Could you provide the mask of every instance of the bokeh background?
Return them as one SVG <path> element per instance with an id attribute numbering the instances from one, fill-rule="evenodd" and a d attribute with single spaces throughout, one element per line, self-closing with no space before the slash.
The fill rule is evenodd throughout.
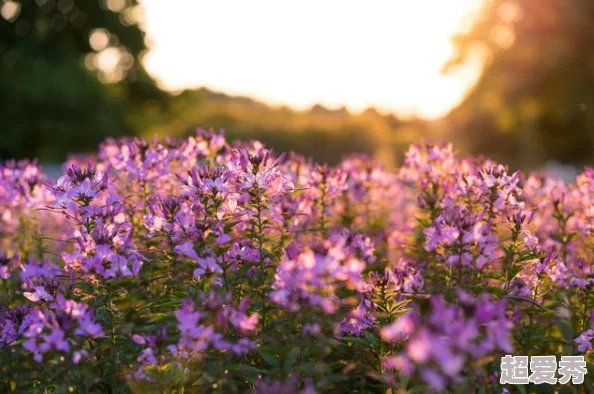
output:
<path id="1" fill-rule="evenodd" d="M 314 157 L 317 161 L 332 163 L 349 152 L 370 153 L 388 165 L 397 165 L 407 144 L 427 140 L 450 140 L 461 153 L 486 155 L 516 168 L 533 169 L 553 164 L 579 167 L 594 163 L 594 3 L 590 0 L 507 0 L 329 1 L 280 2 L 276 1 L 126 0 L 0 0 L 0 158 L 39 157 L 44 163 L 61 162 L 71 153 L 91 152 L 105 136 L 181 136 L 193 133 L 196 127 L 224 129 L 230 139 L 259 139 L 278 151 L 294 150 Z"/>

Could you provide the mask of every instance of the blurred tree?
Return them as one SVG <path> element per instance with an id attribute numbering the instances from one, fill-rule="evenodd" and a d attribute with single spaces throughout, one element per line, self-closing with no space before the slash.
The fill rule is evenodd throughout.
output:
<path id="1" fill-rule="evenodd" d="M 141 65 L 141 58 L 146 48 L 143 32 L 138 24 L 139 4 L 134 0 L 4 0 L 0 6 L 0 158 L 34 156 L 48 160 L 61 159 L 70 151 L 92 150 L 106 135 L 120 135 L 135 132 L 148 125 L 152 113 L 158 112 L 167 105 L 167 95 L 158 88 Z"/>
<path id="2" fill-rule="evenodd" d="M 534 167 L 550 159 L 579 165 L 594 162 L 594 2 L 589 0 L 486 0 L 482 10 L 468 31 L 455 38 L 456 54 L 446 66 L 446 71 L 474 59 L 478 53 L 484 62 L 483 73 L 477 84 L 465 100 L 446 117 L 447 124 L 459 141 L 466 143 L 473 153 L 483 153 L 522 167 Z"/>

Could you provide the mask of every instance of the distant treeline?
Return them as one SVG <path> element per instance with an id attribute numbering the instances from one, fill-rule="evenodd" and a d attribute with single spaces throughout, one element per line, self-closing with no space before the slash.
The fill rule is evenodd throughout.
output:
<path id="1" fill-rule="evenodd" d="M 402 120 L 391 114 L 384 115 L 371 108 L 359 114 L 352 114 L 344 108 L 332 110 L 317 105 L 306 111 L 297 111 L 284 107 L 272 107 L 249 98 L 241 97 L 233 97 L 203 88 L 185 92 L 172 98 L 171 117 L 146 129 L 144 136 L 174 136 L 189 135 L 198 127 L 220 129 L 224 129 L 229 139 L 254 139 L 259 140 L 278 151 L 293 151 L 311 156 L 318 162 L 335 163 L 348 153 L 364 153 L 373 155 L 388 165 L 396 162 L 407 145 L 420 137 L 431 138 L 428 123 L 422 120 L 412 119 Z"/>

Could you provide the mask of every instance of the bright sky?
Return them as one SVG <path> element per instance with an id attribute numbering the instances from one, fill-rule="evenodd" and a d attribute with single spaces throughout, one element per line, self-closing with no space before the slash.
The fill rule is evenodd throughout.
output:
<path id="1" fill-rule="evenodd" d="M 334 109 L 343 105 L 357 112 L 373 105 L 380 110 L 431 117 L 441 116 L 461 100 L 478 76 L 479 66 L 467 67 L 452 75 L 441 75 L 440 70 L 452 53 L 451 35 L 462 28 L 464 18 L 479 7 L 481 0 L 302 0 L 294 1 L 264 0 L 142 0 L 145 14 L 144 22 L 152 47 L 146 58 L 146 67 L 160 82 L 163 87 L 173 90 L 203 86 L 234 95 L 247 95 L 274 105 L 288 105 L 302 110 L 318 103 Z"/>

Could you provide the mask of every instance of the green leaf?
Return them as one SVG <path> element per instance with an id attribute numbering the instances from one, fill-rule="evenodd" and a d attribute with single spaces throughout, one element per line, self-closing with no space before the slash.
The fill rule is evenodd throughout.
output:
<path id="1" fill-rule="evenodd" d="M 520 393 L 525 394 L 527 394 L 526 387 L 525 385 L 514 385 Z"/>
<path id="2" fill-rule="evenodd" d="M 379 343 L 379 341 L 377 337 L 369 332 L 365 331 L 367 332 L 364 332 L 364 336 L 368 343 L 369 342 L 372 346 L 376 347 Z"/>
<path id="3" fill-rule="evenodd" d="M 286 371 L 290 371 L 297 360 L 299 353 L 299 349 L 297 348 L 293 348 L 287 355 L 287 357 L 282 368 Z"/>
<path id="4" fill-rule="evenodd" d="M 259 349 L 258 352 L 261 357 L 271 366 L 275 368 L 280 368 L 280 359 L 276 356 L 270 353 L 263 350 L 264 349 Z"/>
<path id="5" fill-rule="evenodd" d="M 226 369 L 230 371 L 241 372 L 259 374 L 266 374 L 267 370 L 262 369 L 255 367 L 251 365 L 243 364 L 231 364 L 226 367 Z"/>

